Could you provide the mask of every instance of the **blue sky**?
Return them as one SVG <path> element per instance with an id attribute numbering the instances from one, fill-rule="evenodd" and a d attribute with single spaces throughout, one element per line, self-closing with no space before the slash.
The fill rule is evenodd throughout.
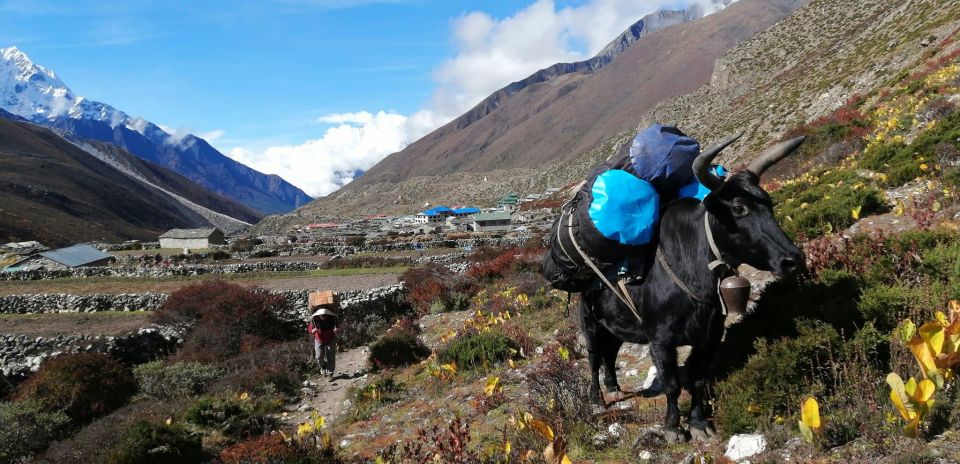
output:
<path id="1" fill-rule="evenodd" d="M 662 6 L 686 3 L 678 0 L 478 1 L 391 0 L 125 1 L 0 1 L 0 47 L 16 45 L 36 63 L 51 69 L 76 93 L 159 124 L 204 135 L 223 152 L 258 169 L 282 175 L 312 194 L 325 194 L 351 179 L 342 177 L 317 179 L 303 174 L 304 169 L 348 172 L 364 169 L 468 108 L 493 90 L 553 62 L 586 58 L 643 14 Z"/>

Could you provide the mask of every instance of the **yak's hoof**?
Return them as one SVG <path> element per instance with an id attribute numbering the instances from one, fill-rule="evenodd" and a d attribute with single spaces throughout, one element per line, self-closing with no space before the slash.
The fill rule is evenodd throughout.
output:
<path id="1" fill-rule="evenodd" d="M 681 444 L 685 443 L 689 441 L 685 430 L 681 427 L 663 427 L 662 429 L 664 436 L 666 442 L 671 445 L 676 444 Z"/>
<path id="2" fill-rule="evenodd" d="M 699 442 L 711 442 L 717 435 L 715 429 L 708 423 L 704 422 L 700 424 L 691 423 L 689 429 L 692 439 Z"/>

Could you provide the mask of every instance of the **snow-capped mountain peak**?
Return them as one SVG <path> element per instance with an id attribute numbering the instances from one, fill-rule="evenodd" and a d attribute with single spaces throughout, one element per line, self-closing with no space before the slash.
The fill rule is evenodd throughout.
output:
<path id="1" fill-rule="evenodd" d="M 100 121 L 108 121 L 112 127 L 129 122 L 131 118 L 124 113 L 108 105 L 75 95 L 56 75 L 53 71 L 32 62 L 28 56 L 16 47 L 0 48 L 0 108 L 33 121 L 51 120 L 58 117 L 67 117 L 75 119 L 90 119 Z"/>

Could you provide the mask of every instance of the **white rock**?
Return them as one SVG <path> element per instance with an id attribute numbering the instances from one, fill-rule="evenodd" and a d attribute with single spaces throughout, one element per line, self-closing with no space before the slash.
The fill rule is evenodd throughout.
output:
<path id="1" fill-rule="evenodd" d="M 766 441 L 763 435 L 759 434 L 739 434 L 731 437 L 728 443 L 725 453 L 725 457 L 738 462 L 749 457 L 760 453 L 764 451 L 766 446 Z"/>
<path id="2" fill-rule="evenodd" d="M 657 369 L 655 366 L 651 366 L 648 370 L 647 375 L 642 385 L 642 389 L 646 390 L 650 389 L 655 383 L 657 379 Z"/>
<path id="3" fill-rule="evenodd" d="M 638 370 L 636 369 L 632 369 L 628 370 L 623 374 L 627 377 L 634 377 L 638 375 Z"/>
<path id="4" fill-rule="evenodd" d="M 628 430 L 621 424 L 617 422 L 611 424 L 608 428 L 608 432 L 612 437 L 617 438 L 621 437 Z"/>
<path id="5" fill-rule="evenodd" d="M 650 460 L 653 458 L 653 454 L 649 451 L 647 450 L 643 450 L 639 453 L 638 458 L 642 460 Z"/>

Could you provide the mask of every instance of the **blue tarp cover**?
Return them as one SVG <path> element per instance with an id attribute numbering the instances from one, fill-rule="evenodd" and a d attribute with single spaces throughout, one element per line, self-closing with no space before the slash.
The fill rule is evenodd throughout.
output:
<path id="1" fill-rule="evenodd" d="M 596 178 L 592 187 L 592 199 L 589 210 L 589 216 L 596 227 L 605 237 L 627 245 L 640 245 L 648 243 L 652 240 L 659 219 L 659 196 L 651 184 L 623 170 L 611 169 L 601 174 Z"/>

